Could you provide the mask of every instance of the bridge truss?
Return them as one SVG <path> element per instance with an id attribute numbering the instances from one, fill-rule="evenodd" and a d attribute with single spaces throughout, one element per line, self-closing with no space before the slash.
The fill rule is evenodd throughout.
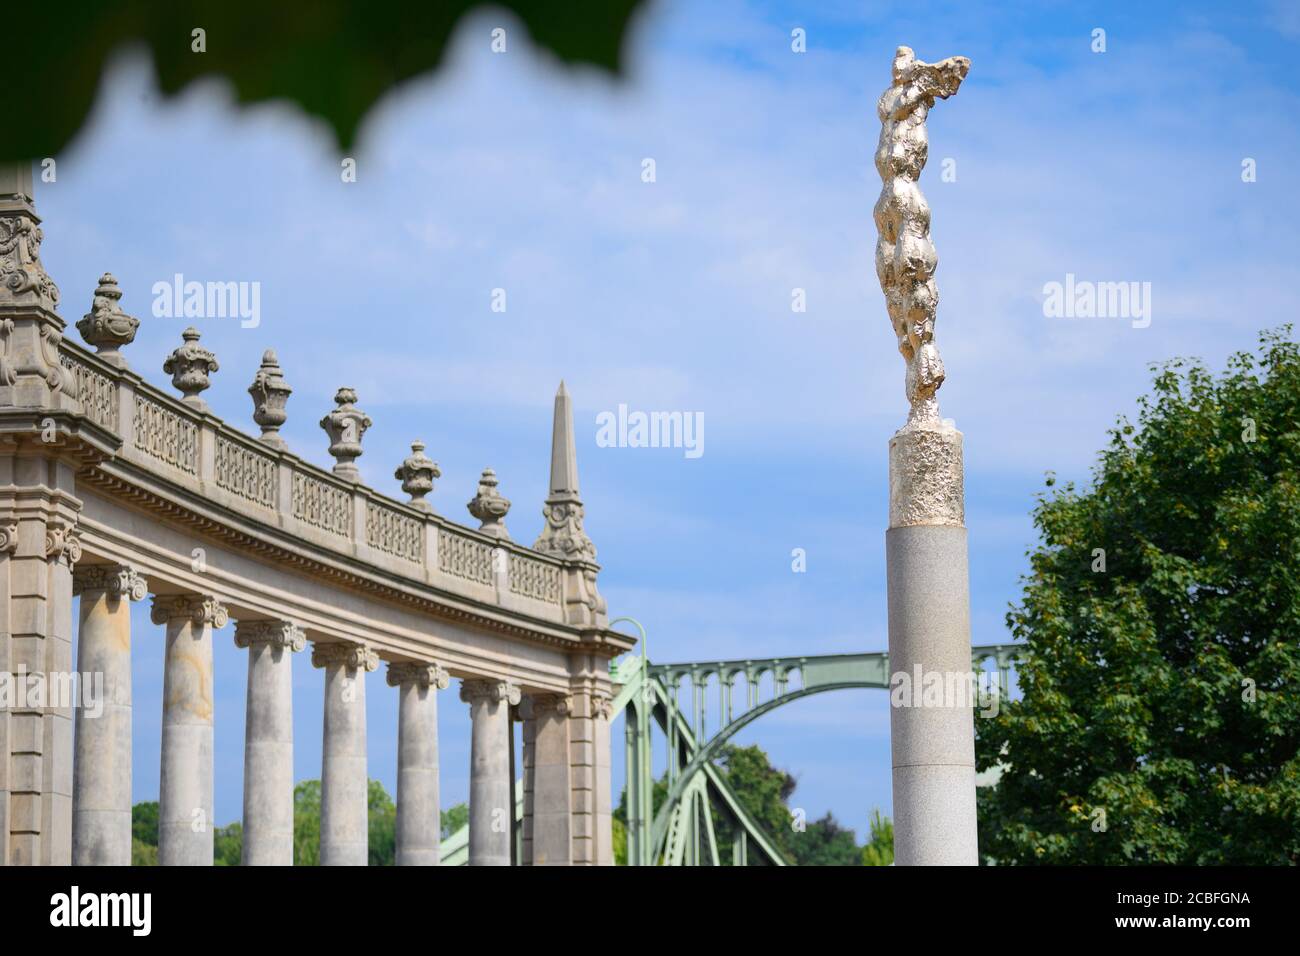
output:
<path id="1" fill-rule="evenodd" d="M 730 738 L 753 721 L 783 705 L 819 693 L 852 688 L 889 689 L 888 653 L 874 653 L 663 664 L 652 664 L 644 654 L 618 660 L 610 673 L 616 690 L 613 710 L 625 713 L 628 865 L 720 865 L 723 852 L 714 829 L 714 809 L 731 822 L 738 837 L 729 849 L 733 865 L 748 865 L 751 857 L 761 864 L 784 865 L 788 862 L 770 835 L 747 811 L 714 761 Z M 999 696 L 1006 698 L 1018 645 L 1002 644 L 972 647 L 972 671 L 989 675 Z M 667 742 L 667 798 L 654 805 L 653 732 L 656 726 Z M 679 704 L 680 686 L 688 678 L 692 694 L 689 712 Z M 708 731 L 709 698 L 717 691 L 716 730 Z M 737 679 L 743 679 L 743 701 L 735 694 Z M 770 679 L 771 696 L 764 696 L 765 677 Z"/>

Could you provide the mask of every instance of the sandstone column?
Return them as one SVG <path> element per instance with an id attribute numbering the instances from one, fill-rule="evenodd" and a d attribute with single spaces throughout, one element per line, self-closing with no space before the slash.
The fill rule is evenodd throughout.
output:
<path id="1" fill-rule="evenodd" d="M 225 626 L 229 613 L 215 598 L 198 596 L 155 596 L 152 611 L 153 623 L 166 625 L 165 673 L 164 677 L 159 820 L 159 865 L 213 865 L 213 688 L 212 629 Z"/>
<path id="2" fill-rule="evenodd" d="M 88 709 L 85 693 L 75 716 L 76 729 L 73 790 L 72 861 L 74 865 L 130 866 L 131 860 L 132 703 L 130 602 L 142 600 L 148 591 L 145 579 L 133 568 L 120 565 L 92 565 L 74 570 L 73 592 L 80 595 L 80 624 L 78 634 L 78 672 L 95 695 L 95 709 Z"/>
<path id="3" fill-rule="evenodd" d="M 608 694 L 597 692 L 592 694 L 592 712 L 594 747 L 593 761 L 594 777 L 594 812 L 593 817 L 595 844 L 595 865 L 614 866 L 612 838 L 612 770 L 611 766 L 612 748 L 610 724 L 613 710 L 613 700 Z"/>
<path id="4" fill-rule="evenodd" d="M 572 840 L 569 719 L 573 701 L 569 695 L 537 694 L 529 697 L 533 735 L 531 777 L 532 789 L 531 864 L 539 866 L 552 865 L 570 865 L 572 861 Z"/>
<path id="5" fill-rule="evenodd" d="M 445 669 L 435 664 L 402 662 L 389 664 L 387 678 L 388 684 L 399 688 L 399 725 L 396 834 L 396 863 L 400 866 L 436 866 L 439 862 L 440 821 L 437 725 L 437 691 L 448 687 L 449 677 Z"/>
<path id="6" fill-rule="evenodd" d="M 249 650 L 246 722 L 242 865 L 289 866 L 293 864 L 293 785 L 292 655 L 305 647 L 305 637 L 301 627 L 284 620 L 241 620 L 236 623 L 235 645 Z"/>
<path id="7" fill-rule="evenodd" d="M 514 800 L 510 761 L 512 747 L 509 707 L 520 702 L 519 686 L 503 680 L 463 680 L 460 693 L 461 699 L 469 704 L 472 723 L 469 822 L 469 865 L 510 865 Z"/>
<path id="8" fill-rule="evenodd" d="M 313 666 L 325 668 L 324 729 L 321 804 L 320 864 L 330 866 L 364 866 L 368 864 L 368 781 L 366 755 L 365 673 L 377 669 L 378 658 L 374 651 L 362 645 L 341 643 L 315 644 L 312 657 Z"/>

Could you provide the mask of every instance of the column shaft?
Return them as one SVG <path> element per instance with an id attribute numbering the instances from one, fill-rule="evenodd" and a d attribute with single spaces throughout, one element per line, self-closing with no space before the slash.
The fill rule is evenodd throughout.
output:
<path id="1" fill-rule="evenodd" d="M 236 645 L 249 648 L 245 754 L 242 863 L 247 866 L 289 866 L 293 864 L 293 784 L 292 656 L 306 645 L 302 630 L 287 621 L 239 621 L 236 631 Z"/>
<path id="2" fill-rule="evenodd" d="M 313 665 L 325 668 L 324 730 L 321 794 L 320 864 L 324 866 L 368 866 L 368 781 L 366 751 L 365 673 L 377 667 L 378 659 L 374 652 L 357 644 L 317 644 L 313 653 Z"/>
<path id="3" fill-rule="evenodd" d="M 485 680 L 467 680 L 462 683 L 461 698 L 469 703 L 472 723 L 469 822 L 469 866 L 510 865 L 514 804 L 510 765 L 511 740 L 509 707 L 520 700 L 519 688 L 505 681 Z"/>
<path id="4" fill-rule="evenodd" d="M 440 825 L 438 751 L 437 734 L 437 690 L 446 687 L 448 682 L 446 671 L 436 665 L 400 663 L 389 666 L 388 682 L 399 688 L 399 729 L 396 830 L 396 863 L 400 866 L 436 866 L 439 861 Z"/>
<path id="5" fill-rule="evenodd" d="M 75 739 L 72 838 L 73 865 L 84 866 L 128 866 L 131 862 L 132 703 L 130 602 L 145 597 L 147 583 L 130 568 L 119 566 L 89 566 L 75 571 L 73 588 L 80 593 L 78 644 L 78 671 L 83 682 L 89 682 L 93 701 L 84 696 L 75 716 Z"/>
<path id="6" fill-rule="evenodd" d="M 213 865 L 213 681 L 212 628 L 225 625 L 228 613 L 215 599 L 181 598 L 155 598 L 153 620 L 166 625 L 159 814 L 159 865 Z"/>

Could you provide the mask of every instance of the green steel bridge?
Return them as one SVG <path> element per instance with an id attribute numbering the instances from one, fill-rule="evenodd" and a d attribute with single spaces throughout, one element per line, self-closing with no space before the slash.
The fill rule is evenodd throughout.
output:
<path id="1" fill-rule="evenodd" d="M 657 664 L 645 657 L 646 640 L 642 631 L 641 655 L 622 658 L 610 668 L 616 691 L 612 714 L 626 716 L 627 865 L 720 865 L 722 852 L 713 822 L 713 809 L 731 822 L 738 837 L 729 848 L 733 865 L 765 864 L 780 866 L 788 864 L 769 834 L 746 810 L 713 760 L 736 733 L 764 715 L 795 700 L 830 691 L 861 688 L 889 689 L 888 652 Z M 1010 676 L 1019 645 L 998 644 L 972 647 L 972 670 L 995 680 L 999 697 L 1008 697 Z M 652 806 L 655 780 L 652 759 L 655 727 L 667 741 L 667 798 Z M 467 861 L 467 831 L 465 827 L 443 842 L 442 865 L 464 865 Z M 716 679 L 717 727 L 710 732 L 706 724 L 711 679 Z M 689 711 L 679 703 L 680 684 L 688 678 L 692 691 Z M 516 819 L 523 818 L 523 786 L 516 782 Z M 744 678 L 743 701 L 735 699 L 737 678 Z M 763 679 L 770 678 L 771 696 L 763 696 Z"/>

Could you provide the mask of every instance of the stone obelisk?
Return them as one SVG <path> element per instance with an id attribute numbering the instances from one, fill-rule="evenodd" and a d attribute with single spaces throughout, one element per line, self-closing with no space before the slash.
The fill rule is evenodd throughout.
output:
<path id="1" fill-rule="evenodd" d="M 929 234 L 930 209 L 917 183 L 927 158 L 926 117 L 935 100 L 953 95 L 969 70 L 969 59 L 956 56 L 931 65 L 916 59 L 910 47 L 897 48 L 890 85 L 877 103 L 882 129 L 875 161 L 884 185 L 873 213 L 878 232 L 876 267 L 899 349 L 906 363 L 905 388 L 910 407 L 908 420 L 889 442 L 890 522 L 886 536 L 895 862 L 899 865 L 977 865 L 973 708 L 969 693 L 971 672 L 967 543 L 964 522 L 962 436 L 950 421 L 940 419 L 936 394 L 946 374 L 934 340 L 937 255 Z"/>

